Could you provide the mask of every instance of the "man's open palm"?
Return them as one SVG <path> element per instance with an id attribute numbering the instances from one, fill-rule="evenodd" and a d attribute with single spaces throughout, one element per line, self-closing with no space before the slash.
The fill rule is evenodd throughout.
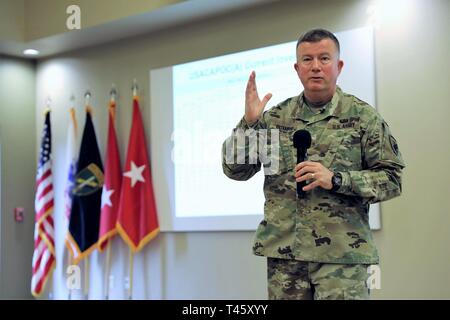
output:
<path id="1" fill-rule="evenodd" d="M 273 95 L 270 93 L 266 94 L 262 100 L 260 100 L 257 89 L 255 79 L 256 75 L 253 70 L 248 81 L 246 89 L 245 108 L 245 115 L 244 117 L 247 122 L 251 124 L 257 121 L 260 117 L 267 103 Z"/>

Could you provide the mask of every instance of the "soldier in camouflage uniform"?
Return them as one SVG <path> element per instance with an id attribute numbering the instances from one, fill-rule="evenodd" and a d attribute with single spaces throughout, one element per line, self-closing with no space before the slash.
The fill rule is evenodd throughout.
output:
<path id="1" fill-rule="evenodd" d="M 316 29 L 305 34 L 298 40 L 296 70 L 305 90 L 298 96 L 290 98 L 267 111 L 263 112 L 271 94 L 259 100 L 253 71 L 247 84 L 245 114 L 223 146 L 223 171 L 229 178 L 237 180 L 247 180 L 261 169 L 261 157 L 254 163 L 249 162 L 249 153 L 252 148 L 248 141 L 243 145 L 237 144 L 237 131 L 242 130 L 268 131 L 260 129 L 276 129 L 279 134 L 279 148 L 276 172 L 270 172 L 268 163 L 263 163 L 265 172 L 264 191 L 265 198 L 264 217 L 256 231 L 253 249 L 254 255 L 267 256 L 269 299 L 369 299 L 367 266 L 379 263 L 379 258 L 371 233 L 368 216 L 369 204 L 387 200 L 400 195 L 401 191 L 401 171 L 404 165 L 397 143 L 386 123 L 374 108 L 356 97 L 343 92 L 336 84 L 337 78 L 343 66 L 343 61 L 339 59 L 339 42 L 332 33 L 322 29 Z M 312 144 L 308 151 L 308 161 L 296 164 L 296 151 L 293 147 L 293 133 L 301 128 L 310 131 Z M 296 195 L 296 182 L 307 181 L 304 197 L 298 199 Z M 246 163 L 237 163 L 235 158 L 230 161 L 229 154 L 238 154 L 244 152 Z"/>

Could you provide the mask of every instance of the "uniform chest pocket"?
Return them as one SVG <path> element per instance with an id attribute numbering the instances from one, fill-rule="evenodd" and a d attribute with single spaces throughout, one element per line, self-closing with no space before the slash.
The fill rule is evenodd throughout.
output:
<path id="1" fill-rule="evenodd" d="M 268 153 L 270 160 L 270 162 L 264 164 L 265 175 L 281 175 L 294 170 L 296 158 L 296 154 L 293 145 L 293 138 L 294 130 L 282 130 L 278 129 L 272 131 L 268 150 L 271 150 Z M 276 132 L 277 137 L 272 136 Z"/>
<path id="2" fill-rule="evenodd" d="M 291 198 L 295 198 L 296 186 L 294 174 L 294 170 L 296 157 L 296 152 L 293 146 L 293 135 L 295 130 L 276 130 L 278 133 L 278 144 L 272 143 L 272 147 L 277 147 L 277 155 L 272 163 L 271 167 L 264 166 L 265 177 L 264 186 L 264 191 L 266 195 L 268 194 Z"/>
<path id="3" fill-rule="evenodd" d="M 280 151 L 282 155 L 282 164 L 284 173 L 285 172 L 294 170 L 296 159 L 296 151 L 293 145 L 293 140 L 294 130 L 285 131 L 280 129 Z"/>
<path id="4" fill-rule="evenodd" d="M 353 128 L 346 128 L 344 129 L 338 129 L 334 130 L 336 137 L 342 142 L 336 145 L 336 151 L 334 159 L 331 164 L 331 168 L 338 171 L 362 170 L 362 158 L 361 141 L 361 137 L 360 133 L 357 129 Z"/>

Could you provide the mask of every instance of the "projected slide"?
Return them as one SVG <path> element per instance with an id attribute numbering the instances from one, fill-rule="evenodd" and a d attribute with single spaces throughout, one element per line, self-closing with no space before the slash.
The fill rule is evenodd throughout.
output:
<path id="1" fill-rule="evenodd" d="M 261 93 L 269 89 L 274 92 L 274 100 L 299 93 L 299 84 L 292 67 L 295 62 L 295 42 L 280 45 L 174 66 L 173 71 L 174 126 L 175 166 L 175 201 L 176 215 L 180 217 L 227 215 L 262 214 L 264 199 L 262 191 L 263 175 L 259 175 L 247 182 L 238 183 L 229 179 L 223 174 L 221 164 L 221 145 L 243 115 L 244 105 L 244 90 L 251 70 L 258 70 L 257 78 Z"/>
<path id="2" fill-rule="evenodd" d="M 155 189 L 162 231 L 205 230 L 254 230 L 262 217 L 264 201 L 263 188 L 264 175 L 262 170 L 249 180 L 244 182 L 232 181 L 223 174 L 221 164 L 221 146 L 244 113 L 246 84 L 251 71 L 255 70 L 258 89 L 261 97 L 270 91 L 273 95 L 266 109 L 292 96 L 298 95 L 303 89 L 294 69 L 296 41 L 192 62 L 150 71 L 151 92 L 151 153 L 154 184 L 163 187 Z M 339 83 L 341 87 L 374 105 L 374 74 L 373 37 L 371 28 L 363 28 L 336 34 L 341 43 L 342 51 L 341 56 L 345 64 Z"/>

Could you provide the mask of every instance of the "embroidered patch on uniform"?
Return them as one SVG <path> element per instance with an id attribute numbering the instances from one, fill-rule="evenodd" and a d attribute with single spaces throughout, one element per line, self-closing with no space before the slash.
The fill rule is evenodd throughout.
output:
<path id="1" fill-rule="evenodd" d="M 349 128 L 353 128 L 355 127 L 355 123 L 353 122 L 347 122 L 349 123 L 337 124 L 331 124 L 331 129 L 336 129 L 334 130 Z"/>
<path id="2" fill-rule="evenodd" d="M 289 127 L 280 125 L 276 125 L 276 128 L 282 131 L 290 131 L 294 129 L 293 127 Z"/>
<path id="3" fill-rule="evenodd" d="M 357 123 L 358 123 L 360 118 L 358 117 L 349 117 L 351 118 L 347 118 L 339 119 L 339 122 L 335 121 L 330 121 L 329 126 L 329 128 L 337 130 L 339 129 L 352 128 L 356 127 Z"/>
<path id="4" fill-rule="evenodd" d="M 398 149 L 398 145 L 394 137 L 393 136 L 389 136 L 389 138 L 392 150 L 394 151 L 395 155 L 398 155 L 399 150 Z"/>

